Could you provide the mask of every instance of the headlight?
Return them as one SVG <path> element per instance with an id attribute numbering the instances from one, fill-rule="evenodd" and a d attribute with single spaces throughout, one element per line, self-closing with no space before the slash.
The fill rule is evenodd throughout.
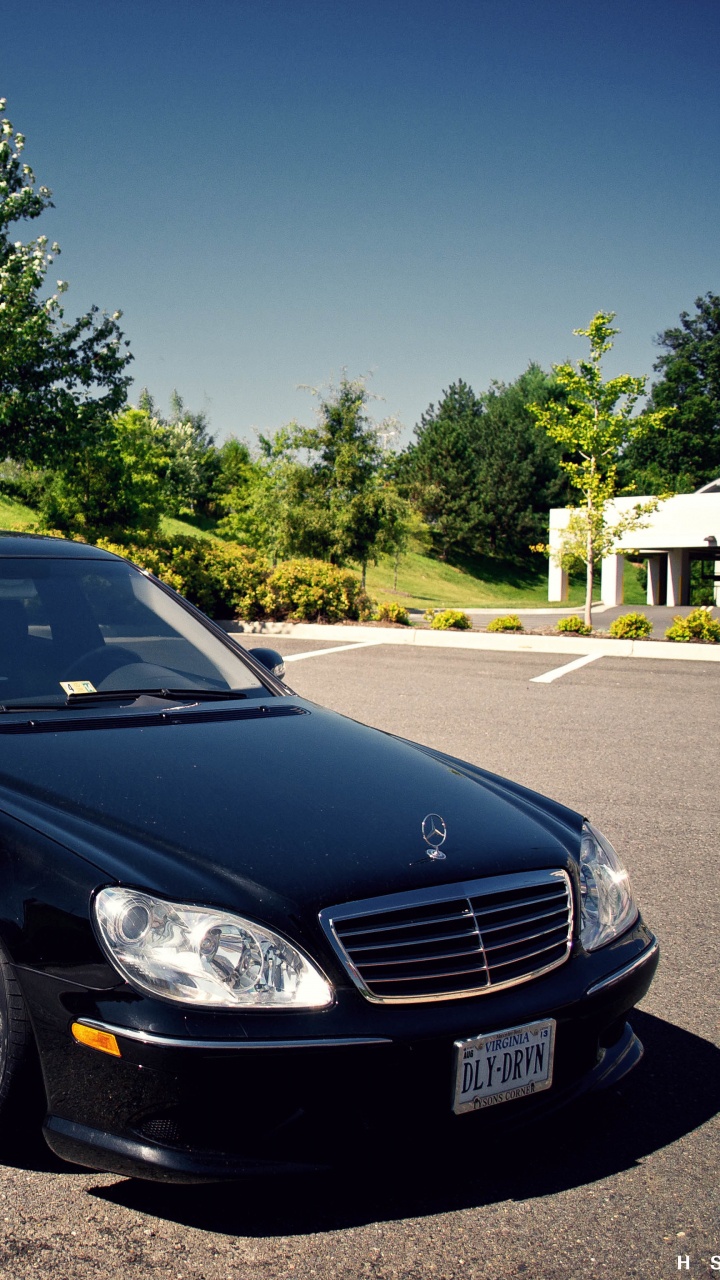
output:
<path id="1" fill-rule="evenodd" d="M 583 825 L 580 855 L 581 923 L 580 941 L 585 950 L 591 951 L 604 945 L 629 927 L 639 915 L 633 898 L 629 875 L 609 841 L 589 823 Z"/>
<path id="2" fill-rule="evenodd" d="M 131 889 L 108 887 L 98 892 L 93 905 L 100 940 L 112 964 L 134 986 L 149 994 L 178 1002 L 209 1007 L 309 1009 L 327 1006 L 332 1000 L 332 987 L 311 961 L 285 939 L 265 927 L 230 913 L 169 902 Z"/>

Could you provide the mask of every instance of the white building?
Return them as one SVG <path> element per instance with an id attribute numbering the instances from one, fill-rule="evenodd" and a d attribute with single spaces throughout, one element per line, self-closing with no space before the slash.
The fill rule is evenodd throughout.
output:
<path id="1" fill-rule="evenodd" d="M 648 559 L 647 603 L 675 605 L 689 604 L 691 561 L 704 561 L 706 575 L 714 579 L 715 602 L 720 606 L 720 477 L 693 494 L 677 495 L 660 502 L 656 512 L 646 517 L 644 526 L 619 538 L 612 553 L 601 561 L 601 596 L 603 604 L 614 606 L 623 602 L 623 573 L 625 554 L 632 552 L 634 557 Z M 557 508 L 550 511 L 548 600 L 565 602 L 568 597 L 568 577 L 552 555 L 560 548 L 570 514 L 570 508 Z M 615 498 L 608 506 L 610 524 L 613 509 L 620 515 L 649 498 L 633 496 Z"/>

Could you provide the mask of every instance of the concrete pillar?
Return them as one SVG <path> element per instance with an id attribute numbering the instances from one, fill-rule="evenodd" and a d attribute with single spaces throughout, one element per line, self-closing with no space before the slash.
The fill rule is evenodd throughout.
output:
<path id="1" fill-rule="evenodd" d="M 548 577 L 548 600 L 555 602 L 567 602 L 569 594 L 569 584 L 568 573 L 557 563 L 555 559 L 551 556 L 549 560 Z"/>
<path id="2" fill-rule="evenodd" d="M 624 556 L 612 554 L 603 558 L 601 564 L 601 600 L 604 605 L 612 606 L 622 604 L 623 597 Z"/>
<path id="3" fill-rule="evenodd" d="M 667 605 L 672 606 L 689 604 L 690 578 L 689 570 L 690 566 L 689 551 L 682 549 L 675 549 L 668 552 L 667 559 L 668 572 L 667 583 Z"/>
<path id="4" fill-rule="evenodd" d="M 714 573 L 715 577 L 714 588 L 714 598 L 716 607 L 720 607 L 720 560 L 715 560 L 714 565 Z"/>
<path id="5" fill-rule="evenodd" d="M 661 562 L 659 556 L 650 556 L 647 560 L 647 592 L 646 601 L 648 605 L 659 605 L 661 602 L 660 596 L 661 590 Z"/>
<path id="6" fill-rule="evenodd" d="M 566 508 L 552 508 L 549 514 L 549 552 L 548 579 L 548 601 L 565 603 L 568 599 L 569 589 L 568 573 L 557 562 L 562 549 L 563 539 L 570 514 L 570 510 Z"/>

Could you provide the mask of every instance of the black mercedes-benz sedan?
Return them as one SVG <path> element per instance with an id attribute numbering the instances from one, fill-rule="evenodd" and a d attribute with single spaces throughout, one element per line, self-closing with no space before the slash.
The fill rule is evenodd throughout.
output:
<path id="1" fill-rule="evenodd" d="M 582 815 L 480 768 L 368 727 L 301 699 L 282 682 L 281 658 L 271 650 L 247 653 L 218 627 L 149 574 L 102 550 L 51 537 L 0 534 L 0 1103 L 3 1125 L 18 1122 L 25 1085 L 39 1062 L 45 1094 L 44 1136 L 56 1154 L 85 1166 L 145 1178 L 191 1181 L 326 1164 L 372 1133 L 375 1153 L 403 1129 L 473 1141 L 622 1078 L 643 1052 L 625 1017 L 651 984 L 659 945 L 638 914 L 627 873 L 610 843 Z"/>

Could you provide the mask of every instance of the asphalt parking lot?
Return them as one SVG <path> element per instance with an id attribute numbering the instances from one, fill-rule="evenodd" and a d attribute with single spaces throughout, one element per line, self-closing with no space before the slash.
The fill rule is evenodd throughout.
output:
<path id="1" fill-rule="evenodd" d="M 555 1280 L 716 1275 L 720 1250 L 719 1128 L 720 1090 L 720 904 L 718 865 L 718 664 L 602 658 L 544 685 L 534 678 L 563 663 L 557 655 L 365 645 L 334 651 L 336 643 L 250 636 L 247 647 L 272 644 L 288 657 L 287 682 L 303 695 L 391 732 L 429 743 L 537 788 L 581 810 L 608 834 L 629 864 L 644 915 L 662 942 L 659 976 L 633 1022 L 646 1047 L 645 1061 L 617 1092 L 579 1105 L 496 1146 L 455 1156 L 422 1149 L 409 1160 L 401 1150 L 371 1169 L 346 1167 L 341 1174 L 194 1188 L 165 1188 L 64 1167 L 34 1144 L 0 1171 L 0 1277 L 90 1277 L 106 1276 L 274 1280 L 284 1277 L 460 1280 L 477 1277 Z"/>

